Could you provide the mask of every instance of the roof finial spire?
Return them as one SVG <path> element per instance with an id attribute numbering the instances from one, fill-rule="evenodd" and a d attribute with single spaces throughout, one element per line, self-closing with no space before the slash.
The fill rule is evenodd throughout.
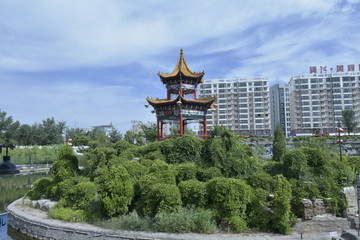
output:
<path id="1" fill-rule="evenodd" d="M 182 56 L 183 53 L 183 49 L 180 49 L 180 53 Z"/>

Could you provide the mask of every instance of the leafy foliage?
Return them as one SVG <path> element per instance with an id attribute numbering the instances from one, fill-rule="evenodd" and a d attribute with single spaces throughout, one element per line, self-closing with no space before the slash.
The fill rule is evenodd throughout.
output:
<path id="1" fill-rule="evenodd" d="M 186 180 L 188 181 L 184 181 L 180 182 L 178 186 L 180 190 L 181 195 L 181 199 L 183 203 L 184 206 L 188 206 L 205 207 L 206 205 L 206 183 L 197 181 L 198 180 Z"/>
<path id="2" fill-rule="evenodd" d="M 280 124 L 277 124 L 274 132 L 274 136 L 272 153 L 273 153 L 272 159 L 275 161 L 281 162 L 283 157 L 284 157 L 286 150 L 285 136 L 281 128 Z"/>
<path id="3" fill-rule="evenodd" d="M 357 129 L 359 123 L 357 120 L 356 122 L 355 111 L 351 109 L 346 109 L 342 110 L 342 120 L 344 125 L 349 136 L 351 132 L 355 132 Z"/>
<path id="4" fill-rule="evenodd" d="M 76 156 L 75 156 L 71 147 L 64 145 L 60 150 L 60 152 L 58 158 L 54 161 L 53 166 L 51 169 L 51 173 L 54 179 L 54 182 L 57 183 L 64 181 L 64 180 L 72 177 L 77 175 L 78 171 L 78 160 Z"/>
<path id="5" fill-rule="evenodd" d="M 219 218 L 224 218 L 228 217 L 235 216 L 245 217 L 246 207 L 250 202 L 252 194 L 252 188 L 243 181 L 238 179 L 226 178 L 215 178 L 210 180 L 207 184 L 208 203 L 210 208 L 214 210 Z"/>
<path id="6" fill-rule="evenodd" d="M 33 184 L 33 188 L 26 194 L 26 197 L 28 197 L 32 200 L 37 200 L 42 198 L 42 196 L 46 196 L 49 197 L 50 195 L 51 188 L 53 184 L 52 178 L 47 177 L 36 180 Z"/>
<path id="7" fill-rule="evenodd" d="M 274 199 L 273 205 L 275 210 L 274 209 L 273 222 L 273 228 L 281 233 L 286 234 L 290 234 L 291 230 L 290 222 L 291 218 L 291 211 L 290 200 L 292 196 L 291 187 L 290 183 L 286 179 L 286 178 L 280 175 L 275 176 Z"/>
<path id="8" fill-rule="evenodd" d="M 100 199 L 102 210 L 105 216 L 110 216 L 110 217 L 119 215 L 126 214 L 129 206 L 134 195 L 134 191 L 132 183 L 130 176 L 127 171 L 123 166 L 119 165 L 120 166 L 113 166 L 107 167 L 105 166 L 99 169 L 100 174 L 95 181 L 99 184 L 100 194 Z"/>

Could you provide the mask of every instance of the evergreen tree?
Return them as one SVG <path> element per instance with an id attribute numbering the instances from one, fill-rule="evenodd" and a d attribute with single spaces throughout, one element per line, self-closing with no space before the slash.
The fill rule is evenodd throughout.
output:
<path id="1" fill-rule="evenodd" d="M 355 132 L 358 126 L 358 122 L 355 119 L 355 112 L 351 109 L 346 109 L 342 111 L 342 121 L 346 128 L 348 133 L 349 136 L 351 132 Z"/>
<path id="2" fill-rule="evenodd" d="M 280 162 L 283 158 L 286 150 L 286 145 L 285 141 L 286 139 L 281 128 L 280 124 L 277 124 L 274 133 L 273 147 L 272 152 L 273 156 L 272 160 Z"/>

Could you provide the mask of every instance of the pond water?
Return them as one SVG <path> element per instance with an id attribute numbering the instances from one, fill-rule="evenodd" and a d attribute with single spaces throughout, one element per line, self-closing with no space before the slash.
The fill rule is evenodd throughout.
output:
<path id="1" fill-rule="evenodd" d="M 18 175 L 7 178 L 0 178 L 0 213 L 6 212 L 6 207 L 13 201 L 22 197 L 28 192 L 33 182 L 38 179 L 47 176 L 44 172 L 43 174 Z M 34 240 L 34 238 L 30 238 L 14 230 L 9 227 L 8 230 L 9 240 Z"/>

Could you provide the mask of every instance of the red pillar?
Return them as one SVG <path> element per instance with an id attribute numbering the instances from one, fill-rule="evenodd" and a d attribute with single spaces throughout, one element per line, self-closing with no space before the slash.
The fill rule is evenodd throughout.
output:
<path id="1" fill-rule="evenodd" d="M 163 135 L 164 137 L 163 130 L 163 125 L 164 125 L 163 121 L 161 121 L 160 128 L 161 129 L 160 132 L 161 136 L 161 140 L 163 140 Z"/>
<path id="2" fill-rule="evenodd" d="M 157 119 L 157 140 L 160 141 L 161 140 L 160 131 L 160 121 L 158 116 Z"/>
<path id="3" fill-rule="evenodd" d="M 204 133 L 203 134 L 205 139 L 207 136 L 207 128 L 206 115 L 204 115 L 203 125 L 203 129 Z"/>
<path id="4" fill-rule="evenodd" d="M 183 136 L 184 134 L 184 124 L 181 112 L 180 114 L 179 117 L 179 121 L 180 127 L 179 125 L 180 131 L 180 136 Z"/>
<path id="5" fill-rule="evenodd" d="M 167 92 L 167 99 L 170 100 L 171 94 L 169 90 Z"/>

